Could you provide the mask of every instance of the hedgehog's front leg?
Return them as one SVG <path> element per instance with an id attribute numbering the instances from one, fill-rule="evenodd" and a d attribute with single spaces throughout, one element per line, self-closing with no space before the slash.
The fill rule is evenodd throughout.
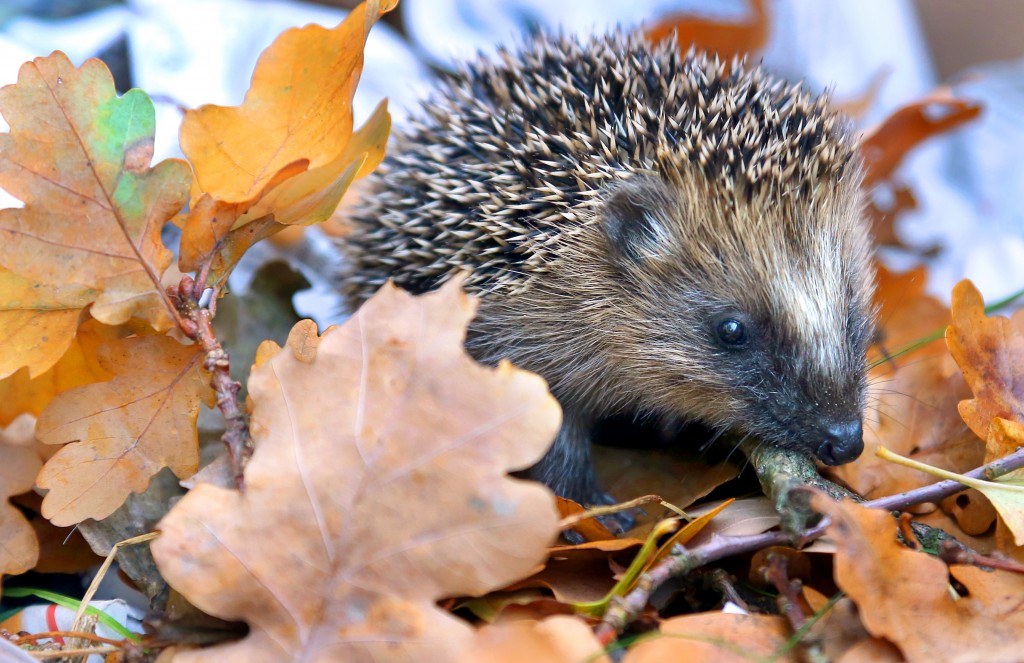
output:
<path id="1" fill-rule="evenodd" d="M 606 505 L 616 503 L 615 499 L 600 488 L 594 469 L 591 456 L 591 438 L 592 422 L 567 410 L 563 414 L 562 428 L 547 454 L 525 473 L 527 477 L 545 483 L 558 495 L 572 500 L 584 506 Z M 600 517 L 601 522 L 614 533 L 618 534 L 632 528 L 634 519 L 626 512 Z"/>

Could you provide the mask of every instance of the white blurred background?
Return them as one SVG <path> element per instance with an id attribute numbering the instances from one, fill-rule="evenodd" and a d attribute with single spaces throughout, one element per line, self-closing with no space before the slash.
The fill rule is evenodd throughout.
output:
<path id="1" fill-rule="evenodd" d="M 915 100 L 942 83 L 953 83 L 958 95 L 979 101 L 985 106 L 981 119 L 958 131 L 933 140 L 913 153 L 898 175 L 916 194 L 920 208 L 899 219 L 897 234 L 910 250 L 885 250 L 883 257 L 892 267 L 905 268 L 923 260 L 929 264 L 929 290 L 946 301 L 953 283 L 970 276 L 990 301 L 1024 287 L 1024 147 L 1024 23 L 1024 3 L 1008 0 L 968 3 L 953 0 L 766 0 L 771 35 L 762 56 L 766 65 L 786 77 L 806 79 L 814 89 L 832 88 L 837 100 L 861 98 L 879 76 L 885 80 L 869 110 L 857 122 L 871 126 L 900 105 Z M 157 159 L 177 155 L 178 105 L 235 104 L 241 102 L 258 55 L 283 29 L 312 22 L 333 26 L 344 18 L 349 0 L 311 4 L 279 0 L 0 0 L 0 84 L 15 82 L 20 63 L 60 48 L 77 64 L 94 55 L 103 58 L 114 73 L 120 90 L 139 86 L 153 97 L 158 109 Z M 516 40 L 522 33 L 544 27 L 579 32 L 601 31 L 615 25 L 651 24 L 671 11 L 740 21 L 753 10 L 746 0 L 474 0 L 401 0 L 399 8 L 373 29 L 367 48 L 366 65 L 356 101 L 357 123 L 386 95 L 398 127 L 430 85 L 430 79 L 453 62 Z M 301 293 L 295 302 L 300 313 L 327 323 L 338 308 L 321 268 L 313 268 L 314 291 Z M 4 196 L 0 207 L 19 204 Z"/>

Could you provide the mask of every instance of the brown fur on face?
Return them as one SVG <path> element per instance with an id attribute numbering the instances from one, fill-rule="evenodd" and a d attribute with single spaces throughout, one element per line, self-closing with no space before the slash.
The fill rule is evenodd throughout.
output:
<path id="1" fill-rule="evenodd" d="M 861 213 L 860 171 L 847 130 L 825 101 L 798 86 L 784 86 L 758 68 L 725 67 L 700 55 L 681 56 L 672 44 L 651 47 L 636 38 L 615 34 L 581 44 L 569 38 L 538 38 L 521 52 L 471 64 L 446 84 L 408 133 L 400 137 L 373 183 L 374 190 L 341 246 L 348 263 L 340 285 L 355 306 L 389 278 L 414 291 L 430 290 L 460 270 L 469 270 L 468 286 L 482 294 L 480 311 L 469 332 L 468 347 L 482 361 L 506 358 L 545 377 L 565 409 L 566 423 L 555 447 L 534 473 L 566 496 L 594 502 L 599 494 L 589 470 L 589 426 L 596 418 L 615 413 L 644 413 L 692 419 L 841 462 L 850 454 L 821 444 L 830 434 L 856 438 L 863 404 L 864 352 L 872 323 L 870 246 Z M 742 326 L 743 347 L 722 341 L 721 328 L 726 322 Z"/>

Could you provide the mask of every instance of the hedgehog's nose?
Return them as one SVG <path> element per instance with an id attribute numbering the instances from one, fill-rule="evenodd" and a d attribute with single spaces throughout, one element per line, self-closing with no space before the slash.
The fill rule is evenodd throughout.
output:
<path id="1" fill-rule="evenodd" d="M 858 419 L 851 421 L 830 424 L 824 430 L 824 440 L 817 450 L 816 456 L 824 463 L 831 466 L 840 465 L 854 460 L 864 451 L 862 421 Z"/>

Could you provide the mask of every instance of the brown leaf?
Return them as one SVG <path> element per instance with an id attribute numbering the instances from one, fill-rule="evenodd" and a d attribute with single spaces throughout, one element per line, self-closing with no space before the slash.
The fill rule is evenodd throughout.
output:
<path id="1" fill-rule="evenodd" d="M 643 540 L 630 538 L 588 542 L 573 546 L 557 546 L 552 548 L 543 568 L 531 576 L 515 583 L 505 589 L 512 591 L 525 588 L 545 588 L 559 601 L 566 604 L 594 602 L 603 599 L 614 586 L 617 579 L 616 568 L 626 568 L 643 546 Z"/>
<path id="2" fill-rule="evenodd" d="M 458 660 L 464 663 L 582 663 L 611 663 L 611 658 L 604 653 L 601 645 L 586 622 L 575 616 L 557 615 L 538 621 L 515 621 L 486 626 L 477 631 L 468 651 Z"/>
<path id="3" fill-rule="evenodd" d="M 43 515 L 59 526 L 77 523 L 87 518 L 103 519 L 119 507 L 130 493 L 144 491 L 153 475 L 168 466 L 180 479 L 191 475 L 198 469 L 196 421 L 200 404 L 213 405 L 213 394 L 202 368 L 198 346 L 184 346 L 167 336 L 148 336 L 112 342 L 100 348 L 100 364 L 115 377 L 109 381 L 80 387 L 58 395 L 41 414 L 36 432 L 41 442 L 66 445 L 47 462 L 39 476 L 38 486 L 50 490 L 43 502 Z"/>
<path id="4" fill-rule="evenodd" d="M 593 449 L 595 469 L 602 486 L 611 494 L 623 500 L 645 495 L 657 495 L 674 506 L 684 509 L 722 484 L 738 476 L 740 470 L 739 466 L 725 461 L 710 467 L 706 459 L 693 454 L 621 447 L 597 446 Z M 636 515 L 636 525 L 627 535 L 643 538 L 662 517 L 674 515 L 658 503 L 643 506 Z"/>
<path id="5" fill-rule="evenodd" d="M 0 210 L 0 264 L 32 283 L 45 283 L 67 291 L 73 285 L 80 286 L 69 305 L 79 308 L 92 301 L 90 315 L 107 324 L 122 324 L 132 317 L 143 318 L 160 331 L 173 325 L 173 311 L 159 280 L 173 256 L 161 243 L 161 227 L 185 205 L 191 173 L 184 161 L 167 160 L 150 169 L 155 121 L 153 105 L 143 92 L 135 89 L 118 98 L 110 72 L 99 60 L 89 60 L 80 68 L 75 68 L 60 51 L 21 66 L 18 83 L 0 89 L 0 108 L 12 131 L 0 135 L 0 186 L 25 203 L 25 207 Z M 72 330 L 62 330 L 64 344 Z"/>
<path id="6" fill-rule="evenodd" d="M 540 378 L 502 363 L 495 370 L 478 365 L 464 352 L 464 333 L 476 307 L 455 282 L 437 292 L 416 298 L 387 285 L 342 327 L 333 327 L 318 338 L 311 322 L 296 324 L 284 350 L 261 346 L 249 384 L 256 451 L 245 471 L 245 494 L 201 484 L 183 498 L 160 524 L 163 534 L 152 549 L 165 578 L 199 608 L 218 617 L 249 621 L 251 633 L 242 641 L 194 654 L 189 660 L 234 661 L 336 660 L 353 661 L 453 661 L 469 644 L 473 635 L 466 624 L 435 607 L 443 596 L 483 594 L 524 576 L 543 560 L 557 533 L 557 514 L 551 493 L 541 485 L 508 478 L 505 473 L 530 466 L 547 450 L 560 424 L 559 407 Z"/>
<path id="7" fill-rule="evenodd" d="M 953 290 L 952 305 L 953 321 L 946 334 L 947 345 L 976 398 L 960 402 L 959 409 L 963 419 L 980 438 L 987 439 L 992 421 L 996 417 L 1024 424 L 1024 315 L 1019 313 L 1012 320 L 999 316 L 986 317 L 981 295 L 969 280 L 960 282 Z"/>
<path id="8" fill-rule="evenodd" d="M 815 496 L 813 507 L 833 518 L 827 533 L 836 541 L 835 581 L 859 607 L 862 621 L 871 634 L 893 642 L 909 661 L 982 662 L 1019 660 L 1020 635 L 1024 630 L 1024 609 L 1019 601 L 988 604 L 982 601 L 955 600 L 950 596 L 947 568 L 938 558 L 903 547 L 896 538 L 896 522 L 888 512 L 864 508 L 851 502 L 837 503 L 823 496 Z M 1010 579 L 1006 572 L 998 572 L 1001 579 L 1019 586 L 1021 578 Z M 978 582 L 978 576 L 969 574 L 968 582 Z"/>
<path id="9" fill-rule="evenodd" d="M 644 640 L 631 648 L 622 663 L 663 663 L 669 661 L 685 661 L 689 663 L 747 663 L 752 660 L 770 659 L 782 663 L 795 663 L 796 658 L 782 651 L 789 637 L 789 629 L 783 617 L 766 615 L 740 615 L 717 612 L 694 614 L 671 618 L 661 623 L 658 636 Z"/>
<path id="10" fill-rule="evenodd" d="M 39 545 L 32 528 L 25 517 L 8 501 L 11 497 L 32 489 L 42 461 L 35 447 L 34 431 L 34 420 L 29 416 L 23 416 L 0 432 L 0 576 L 7 574 L 20 574 L 34 567 L 39 557 Z"/>

